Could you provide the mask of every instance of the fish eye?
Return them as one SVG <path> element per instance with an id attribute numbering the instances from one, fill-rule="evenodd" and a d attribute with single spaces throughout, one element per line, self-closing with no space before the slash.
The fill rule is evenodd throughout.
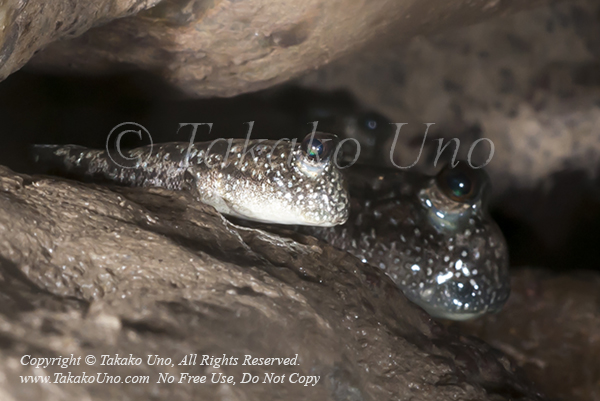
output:
<path id="1" fill-rule="evenodd" d="M 337 137 L 335 135 L 318 132 L 307 135 L 304 139 L 301 146 L 302 151 L 308 161 L 315 163 L 324 163 L 328 161 L 335 146 L 336 140 Z"/>
<path id="2" fill-rule="evenodd" d="M 378 125 L 377 121 L 373 119 L 368 119 L 364 121 L 364 125 L 366 129 L 372 130 L 376 129 Z"/>
<path id="3" fill-rule="evenodd" d="M 323 143 L 319 140 L 315 138 L 310 141 L 305 146 L 305 151 L 308 157 L 314 160 L 316 160 L 320 159 L 324 151 L 324 147 Z"/>
<path id="4" fill-rule="evenodd" d="M 447 166 L 440 172 L 436 178 L 436 182 L 439 187 L 447 197 L 454 201 L 462 203 L 469 203 L 479 198 L 482 193 L 484 187 L 487 183 L 487 176 L 482 170 L 470 168 L 461 164 L 453 168 Z"/>
<path id="5" fill-rule="evenodd" d="M 387 128 L 388 124 L 387 119 L 380 115 L 376 113 L 372 112 L 368 112 L 361 115 L 358 119 L 358 123 L 360 127 L 368 132 L 373 132 L 378 129 Z"/>

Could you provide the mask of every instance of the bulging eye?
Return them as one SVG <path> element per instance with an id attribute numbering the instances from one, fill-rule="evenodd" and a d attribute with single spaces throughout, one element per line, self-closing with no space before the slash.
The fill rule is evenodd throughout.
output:
<path id="1" fill-rule="evenodd" d="M 327 163 L 331 156 L 338 138 L 335 135 L 318 132 L 307 135 L 304 139 L 301 146 L 302 151 L 305 157 L 309 162 L 316 163 Z"/>
<path id="2" fill-rule="evenodd" d="M 325 148 L 323 143 L 319 140 L 315 138 L 310 141 L 306 145 L 306 153 L 308 157 L 314 160 L 319 160 L 322 156 Z"/>
<path id="3" fill-rule="evenodd" d="M 457 166 L 453 168 L 449 167 L 445 167 L 438 175 L 436 179 L 437 184 L 446 196 L 454 201 L 462 203 L 470 203 L 480 198 L 483 192 L 484 188 L 488 183 L 488 179 L 486 174 L 483 170 L 477 169 L 473 169 L 461 163 Z"/>

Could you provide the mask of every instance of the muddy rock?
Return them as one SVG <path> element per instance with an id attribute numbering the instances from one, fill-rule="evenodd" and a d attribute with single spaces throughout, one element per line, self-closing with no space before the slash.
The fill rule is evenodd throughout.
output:
<path id="1" fill-rule="evenodd" d="M 61 1 L 49 2 L 41 0 L 20 1 L 11 0 L 0 6 L 3 18 L 2 50 L 0 62 L 0 77 L 4 78 L 27 62 L 32 55 L 42 50 L 35 58 L 34 65 L 45 70 L 89 73 L 107 72 L 134 67 L 154 72 L 191 94 L 206 96 L 227 96 L 268 87 L 323 65 L 338 57 L 379 38 L 383 33 L 406 39 L 420 33 L 434 31 L 446 26 L 459 26 L 544 3 L 540 0 L 506 1 L 491 0 L 475 3 L 465 0 L 455 0 L 447 3 L 402 1 L 307 0 L 300 7 L 295 0 L 255 0 L 239 1 L 217 0 L 175 0 Z"/>
<path id="2" fill-rule="evenodd" d="M 5 400 L 38 399 L 43 400 L 190 399 L 267 400 L 273 399 L 364 400 L 401 399 L 428 400 L 467 399 L 542 399 L 503 354 L 480 341 L 448 332 L 405 298 L 383 273 L 310 237 L 287 238 L 235 225 L 211 208 L 195 203 L 187 194 L 151 189 L 106 188 L 47 177 L 18 175 L 3 167 L 0 171 L 0 351 L 0 393 Z M 148 376 L 147 384 L 49 384 L 21 383 L 21 376 L 49 376 L 53 379 L 69 372 L 73 375 Z M 293 384 L 240 384 L 244 372 L 261 377 L 268 373 L 321 377 L 316 386 Z M 201 384 L 157 383 L 161 374 L 173 375 L 179 382 L 182 373 L 208 376 L 223 374 L 235 377 L 236 384 Z M 24 357 L 96 357 L 96 364 L 83 363 L 65 368 L 31 366 Z M 188 354 L 237 357 L 239 365 L 181 365 Z M 246 354 L 261 358 L 297 356 L 297 365 L 280 366 L 241 365 Z M 102 355 L 110 356 L 141 357 L 143 363 L 125 366 L 101 365 Z M 173 359 L 165 364 L 152 364 L 153 356 Z"/>
<path id="3" fill-rule="evenodd" d="M 600 120 L 600 30 L 598 1 L 579 0 L 571 2 L 561 2 L 436 35 L 416 37 L 407 43 L 393 40 L 381 43 L 366 51 L 344 57 L 315 72 L 306 75 L 301 82 L 308 87 L 320 90 L 348 89 L 364 104 L 396 123 L 407 123 L 394 150 L 396 162 L 406 166 L 416 161 L 425 131 L 425 123 L 434 123 L 428 133 L 424 154 L 417 167 L 432 172 L 439 138 L 450 144 L 444 153 L 450 158 L 456 145 L 452 138 L 460 139 L 459 158 L 466 159 L 475 141 L 486 138 L 493 142 L 495 151 L 486 169 L 491 175 L 497 195 L 511 188 L 532 188 L 545 183 L 552 174 L 568 169 L 580 169 L 593 176 L 600 170 L 600 132 L 597 128 Z M 475 146 L 474 154 L 482 153 L 473 164 L 482 165 L 491 153 L 489 143 L 484 141 Z M 389 165 L 392 142 L 390 138 L 381 158 Z"/>
<path id="4" fill-rule="evenodd" d="M 600 276 L 595 272 L 581 272 L 573 274 L 555 274 L 539 269 L 522 269 L 515 272 L 512 278 L 512 294 L 503 311 L 496 315 L 490 315 L 475 321 L 458 325 L 464 332 L 476 335 L 512 357 L 545 393 L 557 399 L 574 400 L 596 400 L 600 399 L 600 318 Z"/>
<path id="5" fill-rule="evenodd" d="M 0 79 L 4 79 L 10 74 L 21 67 L 36 53 L 51 42 L 60 39 L 77 37 L 92 27 L 104 24 L 114 19 L 136 14 L 140 11 L 156 5 L 160 0 L 124 0 L 112 1 L 108 0 L 54 1 L 50 2 L 42 0 L 8 0 L 0 3 Z"/>

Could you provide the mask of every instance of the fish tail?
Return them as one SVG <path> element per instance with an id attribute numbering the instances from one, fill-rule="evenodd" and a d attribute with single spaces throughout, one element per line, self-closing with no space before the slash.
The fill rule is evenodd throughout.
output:
<path id="1" fill-rule="evenodd" d="M 69 170 L 76 170 L 80 169 L 89 170 L 89 158 L 83 156 L 90 150 L 82 146 L 70 145 L 49 145 L 44 144 L 40 145 L 32 145 L 32 156 L 35 163 L 49 168 Z"/>
<path id="2" fill-rule="evenodd" d="M 44 173 L 65 176 L 71 178 L 92 178 L 106 177 L 106 173 L 111 170 L 115 170 L 116 164 L 111 162 L 105 151 L 89 149 L 81 146 L 73 145 L 33 145 L 32 150 L 33 161 L 42 168 Z"/>
<path id="3" fill-rule="evenodd" d="M 152 155 L 153 146 L 149 146 L 138 148 L 122 153 L 119 149 L 111 151 L 91 149 L 75 145 L 33 145 L 32 152 L 34 162 L 44 169 L 45 174 L 55 175 L 89 182 L 117 184 L 131 186 L 157 186 L 172 189 L 180 189 L 182 180 L 182 170 L 177 168 L 179 164 L 178 160 L 171 160 L 172 150 L 167 147 L 157 147 L 156 152 L 159 157 L 159 161 L 154 160 L 154 168 L 147 172 L 145 163 Z M 182 152 L 175 152 L 176 156 Z"/>

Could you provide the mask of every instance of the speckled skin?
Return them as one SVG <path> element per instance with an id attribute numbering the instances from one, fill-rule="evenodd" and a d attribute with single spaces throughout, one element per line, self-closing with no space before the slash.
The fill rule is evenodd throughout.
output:
<path id="1" fill-rule="evenodd" d="M 510 283 L 508 273 L 508 252 L 503 235 L 485 208 L 485 196 L 488 191 L 487 180 L 481 183 L 480 194 L 472 202 L 460 203 L 448 198 L 440 189 L 434 178 L 398 170 L 374 169 L 357 166 L 347 170 L 352 196 L 350 217 L 347 223 L 333 228 L 298 228 L 304 233 L 312 235 L 354 255 L 364 262 L 383 269 L 412 301 L 421 306 L 433 316 L 457 320 L 471 319 L 486 313 L 500 310 L 507 299 L 510 291 Z"/>
<path id="2" fill-rule="evenodd" d="M 228 141 L 219 141 L 209 150 L 210 143 L 197 143 L 188 151 L 189 143 L 169 143 L 154 146 L 151 153 L 149 147 L 139 148 L 125 154 L 131 159 L 115 159 L 117 153 L 108 156 L 106 151 L 90 150 L 76 146 L 36 146 L 36 153 L 41 161 L 54 163 L 58 168 L 72 173 L 107 179 L 112 182 L 136 186 L 156 186 L 175 190 L 188 189 L 195 192 L 199 200 L 213 206 L 222 213 L 256 222 L 304 225 L 298 229 L 351 253 L 363 261 L 384 270 L 407 296 L 434 316 L 456 320 L 469 319 L 501 308 L 509 295 L 508 257 L 506 245 L 502 234 L 487 212 L 485 206 L 487 180 L 481 183 L 476 198 L 466 203 L 456 202 L 446 196 L 433 178 L 397 170 L 377 169 L 355 166 L 345 171 L 346 181 L 351 183 L 352 204 L 341 174 L 331 161 L 318 165 L 306 165 L 305 154 L 298 144 L 291 150 L 290 143 L 270 141 L 250 141 L 246 149 L 254 148 L 254 153 L 243 156 L 244 140 L 231 140 L 232 145 L 227 158 Z"/>
<path id="3" fill-rule="evenodd" d="M 212 206 L 222 213 L 255 221 L 282 224 L 294 224 L 326 227 L 344 223 L 348 219 L 349 207 L 349 197 L 344 180 L 333 161 L 328 159 L 315 162 L 306 158 L 305 152 L 299 144 L 283 141 L 243 140 L 221 140 L 214 142 L 195 143 L 190 149 L 189 143 L 178 142 L 142 147 L 124 153 L 121 158 L 116 150 L 109 154 L 104 150 L 92 150 L 72 145 L 38 145 L 34 147 L 34 154 L 38 162 L 50 164 L 60 171 L 73 175 L 133 186 L 153 186 L 176 190 L 192 190 L 199 200 Z"/>

